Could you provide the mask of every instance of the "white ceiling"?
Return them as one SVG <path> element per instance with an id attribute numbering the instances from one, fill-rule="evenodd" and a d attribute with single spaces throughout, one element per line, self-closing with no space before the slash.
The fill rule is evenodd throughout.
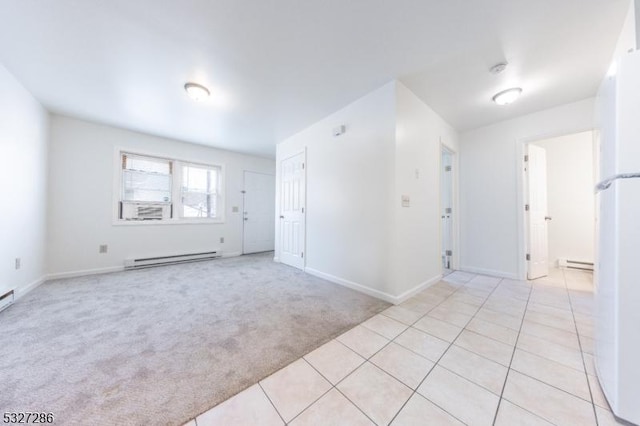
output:
<path id="1" fill-rule="evenodd" d="M 49 110 L 157 135 L 270 157 L 275 154 L 275 144 L 392 79 L 398 78 L 460 131 L 592 96 L 607 69 L 629 0 L 259 0 L 253 1 L 231 0 L 0 0 L 0 60 Z M 498 107 L 490 101 L 493 94 L 514 84 L 524 87 L 522 100 L 508 107 Z M 188 99 L 182 85 L 189 80 L 204 84 L 212 90 L 213 98 L 203 104 Z M 502 59 L 511 63 L 506 72 L 494 77 L 487 69 Z"/>

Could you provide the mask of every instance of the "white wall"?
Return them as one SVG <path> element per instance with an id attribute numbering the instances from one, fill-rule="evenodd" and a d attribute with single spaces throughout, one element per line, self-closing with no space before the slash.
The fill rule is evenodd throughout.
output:
<path id="1" fill-rule="evenodd" d="M 632 0 L 629 4 L 629 8 L 618 39 L 616 47 L 614 52 L 613 59 L 617 59 L 627 54 L 631 50 L 635 50 L 640 44 L 638 40 L 640 37 L 640 32 L 638 32 L 638 20 L 640 20 L 640 0 Z"/>
<path id="2" fill-rule="evenodd" d="M 440 140 L 456 150 L 457 136 L 454 130 L 402 84 L 391 82 L 279 144 L 277 150 L 277 162 L 306 148 L 307 162 L 306 271 L 358 289 L 393 302 L 398 302 L 420 287 L 435 282 L 441 275 L 440 250 L 439 181 Z M 342 124 L 346 125 L 346 134 L 336 138 L 332 137 L 332 128 Z M 401 207 L 402 194 L 411 196 L 411 208 Z M 276 258 L 278 257 L 279 238 L 276 242 Z M 279 174 L 277 174 L 277 191 L 279 187 Z M 277 223 L 276 237 L 280 233 Z"/>
<path id="3" fill-rule="evenodd" d="M 84 271 L 114 270 L 122 267 L 125 258 L 221 249 L 225 255 L 239 255 L 242 249 L 242 195 L 244 170 L 268 173 L 274 173 L 275 165 L 273 160 L 250 156 L 138 133 L 61 116 L 53 115 L 51 121 L 51 134 L 49 186 L 49 209 L 48 270 L 53 276 Z M 113 225 L 114 197 L 114 174 L 117 170 L 113 159 L 118 148 L 203 163 L 220 164 L 225 165 L 226 217 L 224 224 Z M 99 244 L 108 244 L 108 254 L 98 254 Z M 238 212 L 232 213 L 233 206 L 238 206 Z M 226 238 L 224 243 L 219 242 L 220 237 Z"/>
<path id="4" fill-rule="evenodd" d="M 640 0 L 633 0 L 633 6 L 631 6 L 631 9 L 634 10 L 635 14 L 635 21 L 634 30 L 636 34 L 636 47 L 640 45 L 640 31 L 637 30 L 640 28 Z"/>
<path id="5" fill-rule="evenodd" d="M 0 295 L 13 288 L 23 292 L 43 279 L 45 272 L 46 209 L 47 201 L 46 184 L 49 114 L 20 84 L 4 67 L 0 64 L 0 156 L 4 164 L 0 168 L 0 194 L 2 194 L 2 216 L 0 222 Z M 21 258 L 21 269 L 15 271 L 15 260 Z"/>
<path id="6" fill-rule="evenodd" d="M 395 83 L 389 83 L 277 145 L 277 166 L 284 159 L 302 150 L 307 149 L 306 174 L 306 244 L 305 257 L 307 270 L 325 277 L 368 287 L 376 295 L 394 292 L 388 278 L 388 261 L 391 251 L 390 228 L 393 222 L 393 211 L 391 202 L 393 194 L 395 118 Z M 342 124 L 346 125 L 346 132 L 335 139 L 332 135 L 332 128 Z M 276 176 L 277 204 L 276 209 L 278 217 L 280 176 L 279 169 Z M 276 259 L 279 255 L 279 224 L 277 220 L 276 225 Z"/>
<path id="7" fill-rule="evenodd" d="M 534 144 L 545 149 L 547 159 L 548 215 L 553 218 L 548 223 L 549 262 L 553 266 L 557 266 L 557 260 L 561 258 L 589 262 L 594 262 L 595 229 L 595 201 L 594 188 L 595 184 L 594 169 L 593 132 L 583 132 L 534 142 Z"/>
<path id="8" fill-rule="evenodd" d="M 439 278 L 442 273 L 440 232 L 441 224 L 440 201 L 440 182 L 441 142 L 454 152 L 458 151 L 458 133 L 412 92 L 401 83 L 397 83 L 396 103 L 397 119 L 395 150 L 395 194 L 393 200 L 394 209 L 393 250 L 394 269 L 391 279 L 395 287 L 394 294 L 401 295 L 424 283 Z M 401 195 L 410 195 L 410 207 L 401 207 Z"/>
<path id="9" fill-rule="evenodd" d="M 594 99 L 587 99 L 466 132 L 460 135 L 460 269 L 523 279 L 525 271 L 522 214 L 523 208 L 521 182 L 522 176 L 521 165 L 524 142 L 589 130 L 594 128 Z"/>

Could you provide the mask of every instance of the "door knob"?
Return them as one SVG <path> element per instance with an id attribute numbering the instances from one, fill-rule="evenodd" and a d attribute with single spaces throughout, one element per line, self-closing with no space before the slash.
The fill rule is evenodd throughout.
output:
<path id="1" fill-rule="evenodd" d="M 548 216 L 545 216 L 545 220 L 548 221 L 552 220 L 552 217 Z"/>
<path id="2" fill-rule="evenodd" d="M 280 219 L 284 219 L 284 216 L 282 215 L 280 215 Z"/>
<path id="3" fill-rule="evenodd" d="M 246 217 L 245 216 L 244 221 L 248 221 L 248 218 Z"/>

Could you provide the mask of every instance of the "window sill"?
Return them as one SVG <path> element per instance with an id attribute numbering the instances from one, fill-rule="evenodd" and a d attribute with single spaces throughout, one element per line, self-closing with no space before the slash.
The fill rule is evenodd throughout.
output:
<path id="1" fill-rule="evenodd" d="M 156 220 L 146 220 L 142 221 L 114 219 L 113 226 L 156 226 L 179 225 L 202 225 L 223 224 L 225 223 L 224 219 L 178 219 Z"/>

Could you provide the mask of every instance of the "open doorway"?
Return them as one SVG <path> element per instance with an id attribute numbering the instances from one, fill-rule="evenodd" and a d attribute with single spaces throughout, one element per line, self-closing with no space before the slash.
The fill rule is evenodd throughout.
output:
<path id="1" fill-rule="evenodd" d="M 597 160 L 594 148 L 593 132 L 588 131 L 568 135 L 529 142 L 525 144 L 523 173 L 524 179 L 524 229 L 526 256 L 526 278 L 531 280 L 547 277 L 552 280 L 562 269 L 591 272 L 595 261 L 595 186 Z"/>
<path id="2" fill-rule="evenodd" d="M 442 266 L 443 276 L 451 273 L 453 269 L 453 265 L 454 235 L 453 237 L 454 225 L 453 207 L 454 201 L 453 175 L 454 159 L 454 153 L 443 145 L 441 147 L 441 160 L 440 181 L 441 189 L 440 193 L 441 225 L 441 248 Z"/>

